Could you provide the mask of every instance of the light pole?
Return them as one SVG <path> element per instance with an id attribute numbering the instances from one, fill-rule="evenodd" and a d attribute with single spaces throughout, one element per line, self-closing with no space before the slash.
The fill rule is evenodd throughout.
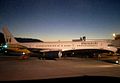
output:
<path id="1" fill-rule="evenodd" d="M 116 35 L 117 34 L 113 33 L 113 39 L 115 39 Z"/>

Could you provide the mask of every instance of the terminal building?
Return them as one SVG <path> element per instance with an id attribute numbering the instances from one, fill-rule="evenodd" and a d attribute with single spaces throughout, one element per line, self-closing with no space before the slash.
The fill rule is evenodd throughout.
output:
<path id="1" fill-rule="evenodd" d="M 116 34 L 115 36 L 114 34 L 114 39 L 112 41 L 112 45 L 118 48 L 118 52 L 120 53 L 120 34 Z"/>

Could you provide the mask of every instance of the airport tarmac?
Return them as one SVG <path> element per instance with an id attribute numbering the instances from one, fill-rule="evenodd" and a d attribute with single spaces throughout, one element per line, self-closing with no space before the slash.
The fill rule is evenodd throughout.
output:
<path id="1" fill-rule="evenodd" d="M 0 56 L 0 81 L 9 81 L 26 80 L 39 80 L 46 79 L 59 78 L 68 77 L 85 76 L 102 76 L 119 77 L 120 79 L 120 65 L 112 63 L 105 62 L 88 58 L 83 58 L 69 57 L 53 60 L 41 60 L 36 57 L 30 57 L 30 59 L 26 60 L 18 60 L 17 57 L 7 56 Z"/>

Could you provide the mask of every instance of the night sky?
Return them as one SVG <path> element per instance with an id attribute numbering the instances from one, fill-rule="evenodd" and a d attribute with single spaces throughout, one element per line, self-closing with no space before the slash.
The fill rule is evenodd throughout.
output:
<path id="1" fill-rule="evenodd" d="M 79 38 L 82 36 L 86 36 L 88 40 L 89 39 L 95 39 L 93 38 L 100 39 L 112 39 L 112 34 L 115 33 L 120 33 L 120 0 L 0 0 L 0 32 L 4 25 L 7 25 L 9 29 L 13 34 L 14 36 L 18 37 L 31 38 L 35 38 L 40 39 L 44 41 L 47 41 L 70 40 L 74 39 Z"/>

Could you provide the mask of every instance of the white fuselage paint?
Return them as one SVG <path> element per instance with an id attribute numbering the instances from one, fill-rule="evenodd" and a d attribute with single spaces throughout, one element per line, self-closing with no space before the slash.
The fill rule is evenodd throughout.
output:
<path id="1" fill-rule="evenodd" d="M 109 50 L 115 52 L 118 50 L 114 47 L 111 47 L 107 45 L 110 44 L 105 41 L 79 41 L 75 42 L 71 41 L 57 41 L 55 42 L 40 42 L 36 43 L 38 42 L 34 43 L 19 43 L 22 45 L 27 47 L 28 48 L 44 49 L 52 51 L 56 50 L 63 51 L 71 50 L 84 49 L 100 49 Z"/>

